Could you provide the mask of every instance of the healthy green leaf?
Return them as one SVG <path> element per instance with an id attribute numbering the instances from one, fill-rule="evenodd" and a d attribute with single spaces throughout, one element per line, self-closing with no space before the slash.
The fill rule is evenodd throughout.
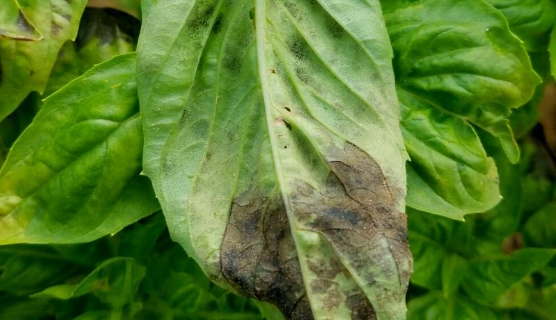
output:
<path id="1" fill-rule="evenodd" d="M 0 10 L 0 38 L 4 37 L 6 38 L 22 40 L 42 40 L 42 35 L 35 27 L 31 21 L 27 17 L 16 0 L 2 0 L 1 4 L 2 6 L 2 10 Z"/>
<path id="2" fill-rule="evenodd" d="M 126 14 L 116 11 L 99 9 L 87 8 L 84 13 L 81 20 L 78 34 L 75 42 L 71 41 L 66 42 L 59 52 L 58 57 L 50 75 L 44 95 L 47 96 L 58 90 L 71 81 L 84 73 L 95 65 L 110 59 L 114 56 L 131 52 L 135 50 L 140 24 L 138 20 Z"/>
<path id="3" fill-rule="evenodd" d="M 522 197 L 523 191 L 519 164 L 512 164 L 506 157 L 498 140 L 485 132 L 481 132 L 481 139 L 488 153 L 495 159 L 500 177 L 500 190 L 503 197 L 502 201 L 496 206 L 490 210 L 481 214 L 475 216 L 476 220 L 475 231 L 479 236 L 486 239 L 490 239 L 494 242 L 500 243 L 505 238 L 509 236 L 517 230 L 520 222 Z"/>
<path id="4" fill-rule="evenodd" d="M 556 28 L 553 28 L 551 33 L 550 36 L 548 52 L 549 51 L 550 64 L 551 68 L 550 68 L 552 76 L 556 79 Z"/>
<path id="5" fill-rule="evenodd" d="M 42 290 L 46 287 L 65 281 L 76 274 L 80 269 L 79 265 L 63 256 L 51 248 L 27 245 L 0 246 L 0 291 L 8 292 L 17 296 L 35 293 Z"/>
<path id="6" fill-rule="evenodd" d="M 459 296 L 449 299 L 445 299 L 441 292 L 432 292 L 418 298 L 411 300 L 408 306 L 409 311 L 408 316 L 408 320 L 448 320 L 452 319 L 463 320 L 497 320 L 497 317 L 487 308 L 468 299 L 463 296 Z"/>
<path id="7" fill-rule="evenodd" d="M 525 239 L 528 245 L 538 247 L 549 247 L 556 248 L 556 202 L 551 202 L 537 212 L 530 218 L 527 221 L 524 226 L 523 231 Z"/>
<path id="8" fill-rule="evenodd" d="M 212 278 L 244 294 L 277 304 L 287 318 L 344 319 L 376 317 L 380 320 L 405 319 L 405 292 L 412 263 L 406 241 L 404 206 L 405 179 L 403 142 L 399 128 L 399 114 L 391 65 L 391 49 L 378 1 L 294 0 L 276 1 L 161 0 L 152 3 L 144 22 L 138 48 L 138 81 L 145 138 L 144 165 L 160 200 L 172 235 Z"/>
<path id="9" fill-rule="evenodd" d="M 13 147 L 0 173 L 0 243 L 71 243 L 91 241 L 107 234 L 115 233 L 127 225 L 158 210 L 158 204 L 147 179 L 138 175 L 141 170 L 142 138 L 135 81 L 135 54 L 117 57 L 94 68 L 46 100 L 43 107 Z"/>
<path id="10" fill-rule="evenodd" d="M 44 37 L 41 41 L 22 41 L 10 39 L 0 39 L 0 72 L 1 76 L 0 87 L 0 121 L 4 119 L 15 110 L 30 92 L 35 91 L 42 93 L 47 83 L 50 72 L 56 60 L 59 50 L 66 41 L 75 38 L 80 17 L 86 4 L 86 0 L 18 0 L 22 10 L 35 25 Z"/>
<path id="11" fill-rule="evenodd" d="M 528 56 L 517 38 L 512 35 L 503 17 L 494 9 L 481 1 L 455 0 L 421 0 L 418 5 L 409 0 L 384 0 L 383 5 L 387 27 L 394 51 L 394 64 L 403 116 L 402 127 L 407 149 L 412 160 L 408 166 L 408 205 L 417 209 L 461 220 L 465 214 L 481 212 L 491 208 L 499 201 L 496 169 L 492 160 L 488 158 L 473 127 L 477 126 L 489 132 L 500 140 L 507 156 L 514 164 L 519 158 L 519 150 L 515 142 L 507 119 L 512 109 L 521 106 L 530 99 L 539 79 L 532 69 Z"/>
<path id="12" fill-rule="evenodd" d="M 145 274 L 145 268 L 141 266 L 132 258 L 126 258 L 116 257 L 105 261 L 80 282 L 76 284 L 57 285 L 35 294 L 31 297 L 40 298 L 53 298 L 66 300 L 92 293 L 101 301 L 109 305 L 115 309 L 120 309 L 127 305 L 132 303 L 140 282 Z"/>
<path id="13" fill-rule="evenodd" d="M 507 256 L 503 256 L 477 260 L 470 263 L 470 269 L 462 283 L 464 288 L 470 297 L 483 303 L 493 302 L 495 300 L 513 285 L 533 272 L 538 270 L 545 266 L 554 256 L 556 252 L 556 250 L 532 248 L 524 248 Z"/>
<path id="14" fill-rule="evenodd" d="M 509 24 L 511 29 L 525 44 L 527 51 L 539 51 L 546 48 L 548 35 L 556 20 L 556 3 L 552 0 L 485 0 L 490 4 L 502 12 Z"/>

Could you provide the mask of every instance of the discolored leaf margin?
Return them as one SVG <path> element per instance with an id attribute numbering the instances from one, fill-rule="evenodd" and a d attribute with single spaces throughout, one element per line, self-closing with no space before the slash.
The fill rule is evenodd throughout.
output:
<path id="1" fill-rule="evenodd" d="M 343 1 L 208 1 L 162 0 L 149 5 L 138 47 L 138 85 L 145 136 L 144 171 L 151 179 L 164 211 L 172 235 L 214 280 L 241 293 L 276 304 L 288 319 L 405 319 L 405 293 L 411 267 L 403 209 L 405 190 L 404 153 L 391 62 L 391 52 L 378 1 L 350 3 L 347 7 Z"/>
<path id="2" fill-rule="evenodd" d="M 4 37 L 10 39 L 29 41 L 34 41 L 41 40 L 43 37 L 33 24 L 27 17 L 16 0 L 5 0 L 2 4 L 2 11 L 0 11 L 0 38 Z"/>

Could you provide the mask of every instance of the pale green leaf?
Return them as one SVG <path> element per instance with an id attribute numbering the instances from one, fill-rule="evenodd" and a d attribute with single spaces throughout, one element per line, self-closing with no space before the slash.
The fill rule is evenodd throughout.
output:
<path id="1" fill-rule="evenodd" d="M 172 235 L 213 279 L 241 293 L 277 304 L 287 318 L 350 319 L 375 317 L 380 320 L 405 319 L 405 295 L 411 264 L 406 238 L 404 208 L 405 186 L 405 152 L 399 126 L 399 113 L 391 64 L 391 49 L 378 1 L 319 0 L 275 1 L 160 0 L 150 4 L 138 46 L 138 82 L 145 137 L 144 165 L 160 200 Z"/>

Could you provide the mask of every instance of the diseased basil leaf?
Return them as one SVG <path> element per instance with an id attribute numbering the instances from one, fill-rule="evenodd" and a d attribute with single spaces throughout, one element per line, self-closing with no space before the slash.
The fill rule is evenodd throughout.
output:
<path id="1" fill-rule="evenodd" d="M 411 267 L 404 213 L 405 179 L 403 143 L 399 128 L 399 114 L 391 65 L 391 49 L 378 1 L 294 0 L 276 1 L 161 0 L 150 4 L 138 46 L 138 82 L 145 137 L 144 165 L 160 200 L 172 235 L 214 280 L 243 294 L 276 304 L 287 318 L 405 320 L 405 294 Z"/>
<path id="2" fill-rule="evenodd" d="M 19 138 L 9 154 L 0 174 L 0 243 L 73 243 L 90 241 L 118 231 L 127 225 L 158 210 L 158 204 L 146 177 L 138 176 L 141 170 L 142 138 L 135 81 L 135 54 L 118 57 L 96 67 L 47 99 L 44 105 L 31 124 Z"/>
<path id="3" fill-rule="evenodd" d="M 463 296 L 458 296 L 448 300 L 443 297 L 441 292 L 432 292 L 418 298 L 412 300 L 408 306 L 409 311 L 408 316 L 408 320 L 446 320 L 450 319 L 465 320 L 497 320 L 497 317 L 486 307 L 472 301 Z"/>
<path id="4" fill-rule="evenodd" d="M 499 139 L 508 158 L 515 163 L 519 158 L 519 150 L 515 142 L 507 119 L 512 109 L 521 106 L 530 99 L 539 79 L 532 69 L 528 56 L 518 40 L 511 34 L 503 17 L 494 9 L 481 1 L 455 0 L 421 0 L 418 5 L 409 0 L 383 0 L 386 23 L 394 51 L 394 63 L 398 92 L 402 106 L 402 127 L 407 149 L 412 160 L 408 165 L 408 205 L 420 210 L 462 220 L 465 214 L 481 212 L 492 208 L 499 200 L 496 169 L 492 160 L 488 158 L 473 127 L 479 126 Z"/>
<path id="5" fill-rule="evenodd" d="M 0 39 L 0 121 L 4 119 L 15 110 L 30 92 L 35 91 L 42 93 L 47 83 L 50 72 L 56 60 L 58 52 L 66 40 L 75 38 L 80 17 L 86 4 L 86 0 L 19 0 L 22 10 L 33 23 L 43 36 L 41 41 L 22 41 L 10 39 Z"/>
<path id="6" fill-rule="evenodd" d="M 81 20 L 78 34 L 75 41 L 67 41 L 61 49 L 52 71 L 43 95 L 47 96 L 58 90 L 75 78 L 81 75 L 98 63 L 108 60 L 114 56 L 131 52 L 135 50 L 138 35 L 140 27 L 140 22 L 136 19 L 124 13 L 113 10 L 87 8 L 84 13 Z"/>
<path id="7" fill-rule="evenodd" d="M 27 17 L 16 0 L 2 0 L 2 10 L 0 10 L 0 38 L 4 37 L 6 38 L 22 40 L 42 40 L 42 35 L 35 27 L 31 21 Z"/>
<path id="8" fill-rule="evenodd" d="M 508 21 L 511 30 L 524 42 L 525 46 L 528 51 L 539 51 L 546 48 L 547 42 L 547 37 L 556 20 L 556 3 L 552 0 L 484 0 L 499 10 L 500 10 Z"/>

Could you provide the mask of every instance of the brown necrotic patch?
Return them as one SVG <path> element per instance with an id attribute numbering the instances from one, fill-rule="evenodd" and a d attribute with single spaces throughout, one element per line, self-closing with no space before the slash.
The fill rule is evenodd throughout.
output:
<path id="1" fill-rule="evenodd" d="M 361 288 L 356 285 L 344 287 L 334 279 L 345 279 L 345 283 L 356 283 L 350 270 L 369 270 L 367 264 L 371 261 L 376 266 L 375 271 L 359 274 L 366 282 L 378 288 L 382 297 L 401 294 L 399 292 L 380 289 L 381 284 L 374 280 L 383 277 L 394 279 L 399 278 L 402 295 L 409 278 L 411 259 L 408 247 L 405 215 L 397 209 L 396 190 L 391 190 L 380 167 L 372 157 L 354 145 L 347 143 L 343 149 L 331 149 L 324 157 L 330 171 L 325 185 L 319 191 L 305 183 L 296 181 L 295 192 L 289 196 L 294 217 L 305 228 L 321 235 L 337 255 L 324 263 L 309 259 L 308 268 L 315 276 L 308 284 L 312 293 L 321 296 L 324 308 L 337 309 L 342 303 L 351 311 L 351 319 L 374 320 L 376 316 L 372 303 Z M 234 200 L 221 249 L 221 269 L 228 282 L 242 294 L 277 305 L 288 319 L 313 319 L 306 292 L 298 258 L 283 200 L 277 190 L 272 195 L 261 195 L 255 187 Z M 375 245 L 387 238 L 388 249 L 375 251 Z M 392 267 L 392 257 L 401 268 Z"/>
<path id="2" fill-rule="evenodd" d="M 283 202 L 278 191 L 269 196 L 262 196 L 255 191 L 249 191 L 236 199 L 232 206 L 230 218 L 222 243 L 221 254 L 221 269 L 226 279 L 240 292 L 247 296 L 275 304 L 289 319 L 309 320 L 313 318 L 305 292 L 299 263 Z"/>

